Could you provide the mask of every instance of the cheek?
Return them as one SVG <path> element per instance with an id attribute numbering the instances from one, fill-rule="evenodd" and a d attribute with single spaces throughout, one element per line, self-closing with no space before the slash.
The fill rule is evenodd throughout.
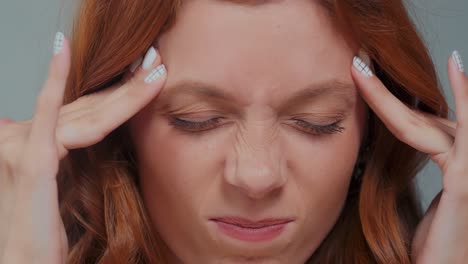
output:
<path id="1" fill-rule="evenodd" d="M 311 243 L 305 243 L 311 245 L 318 245 L 331 229 L 338 218 L 344 205 L 359 147 L 360 130 L 355 120 L 350 120 L 343 126 L 347 129 L 341 134 L 325 139 L 313 139 L 307 144 L 300 144 L 300 140 L 295 140 L 291 138 L 288 144 L 291 163 L 290 169 L 294 179 L 298 201 L 303 210 L 304 226 L 303 234 L 309 234 L 301 238 Z"/>
<path id="2" fill-rule="evenodd" d="M 198 207 L 211 184 L 214 176 L 220 171 L 215 169 L 218 164 L 214 158 L 220 149 L 213 140 L 208 141 L 181 134 L 168 125 L 166 120 L 160 117 L 149 119 L 142 116 L 134 120 L 132 133 L 138 158 L 139 175 L 142 191 L 148 206 L 156 213 L 164 211 L 167 219 L 167 211 L 177 214 L 182 211 L 184 214 L 197 213 L 193 210 Z"/>
<path id="3" fill-rule="evenodd" d="M 216 163 L 212 157 L 216 155 L 212 151 L 221 149 L 217 145 L 204 144 L 193 137 L 183 136 L 168 125 L 167 120 L 160 117 L 146 118 L 143 114 L 133 119 L 131 125 L 131 133 L 137 154 L 140 182 L 141 194 L 152 224 L 158 234 L 167 244 L 171 249 L 181 255 L 191 252 L 207 252 L 204 242 L 209 240 L 205 229 L 204 222 L 200 221 L 200 207 L 205 203 L 208 196 L 208 189 L 212 188 Z"/>
<path id="4" fill-rule="evenodd" d="M 292 175 L 296 175 L 295 179 L 303 184 L 299 186 L 307 186 L 307 192 L 311 193 L 320 193 L 324 192 L 330 195 L 337 194 L 333 192 L 329 193 L 334 189 L 341 188 L 347 184 L 353 170 L 358 148 L 359 137 L 349 130 L 340 135 L 335 135 L 333 139 L 318 139 L 308 144 L 302 144 L 298 141 L 290 140 L 288 152 L 288 157 L 291 163 Z"/>
<path id="5" fill-rule="evenodd" d="M 346 196 L 347 190 L 355 162 L 357 147 L 353 144 L 348 143 L 358 139 L 343 136 L 343 141 L 346 137 L 349 141 L 343 142 L 341 139 L 334 142 L 323 144 L 317 142 L 308 146 L 298 146 L 290 151 L 292 159 L 291 172 L 297 185 L 299 195 L 304 207 L 317 219 L 317 212 L 336 214 L 339 209 L 342 205 Z M 322 215 L 322 219 L 329 219 L 326 215 Z"/>

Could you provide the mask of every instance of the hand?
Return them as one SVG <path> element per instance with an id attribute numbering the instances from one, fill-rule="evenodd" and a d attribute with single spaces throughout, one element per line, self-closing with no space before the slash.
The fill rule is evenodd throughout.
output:
<path id="1" fill-rule="evenodd" d="M 466 263 L 466 256 L 468 256 L 468 104 L 468 79 L 462 71 L 462 64 L 454 59 L 459 54 L 455 52 L 449 61 L 448 70 L 451 86 L 455 99 L 457 122 L 452 121 L 429 114 L 410 109 L 390 93 L 382 83 L 375 75 L 367 76 L 353 66 L 352 75 L 363 98 L 391 132 L 401 141 L 422 152 L 427 153 L 430 157 L 441 169 L 443 180 L 443 190 L 436 197 L 417 228 L 413 243 L 413 254 L 415 263 Z M 354 64 L 362 62 L 355 59 Z"/>
<path id="2" fill-rule="evenodd" d="M 59 210 L 56 176 L 59 166 L 59 161 L 67 155 L 68 150 L 87 147 L 95 144 L 134 115 L 158 95 L 166 78 L 164 65 L 154 68 L 162 62 L 159 57 L 155 59 L 155 50 L 150 51 L 144 61 L 145 69 L 139 67 L 135 74 L 127 74 L 125 83 L 113 86 L 93 94 L 82 97 L 68 105 L 62 106 L 64 92 L 70 65 L 70 51 L 68 39 L 64 38 L 63 45 L 60 52 L 52 57 L 47 79 L 37 99 L 37 103 L 33 119 L 29 121 L 15 122 L 5 119 L 0 119 L 0 263 L 65 263 L 68 252 L 67 238 Z M 149 74 L 158 77 L 147 83 Z M 154 75 L 157 69 L 160 74 Z"/>

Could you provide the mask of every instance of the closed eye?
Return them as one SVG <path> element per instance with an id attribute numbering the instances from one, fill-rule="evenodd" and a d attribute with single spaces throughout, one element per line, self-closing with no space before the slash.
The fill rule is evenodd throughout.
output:
<path id="1" fill-rule="evenodd" d="M 169 120 L 169 124 L 174 127 L 188 132 L 194 133 L 198 133 L 218 127 L 224 117 L 217 117 L 203 121 L 198 122 L 194 121 L 191 121 L 175 117 L 171 117 Z M 337 133 L 341 133 L 345 128 L 340 126 L 341 120 L 335 122 L 327 125 L 316 125 L 301 119 L 294 118 L 293 120 L 297 128 L 302 131 L 306 133 L 318 136 Z"/>
<path id="2" fill-rule="evenodd" d="M 307 133 L 314 135 L 324 135 L 337 133 L 341 133 L 345 128 L 339 125 L 342 121 L 340 120 L 330 124 L 326 125 L 316 125 L 300 119 L 293 119 L 297 125 Z"/>
<path id="3" fill-rule="evenodd" d="M 182 118 L 171 117 L 169 120 L 169 124 L 174 127 L 177 128 L 185 130 L 189 132 L 197 133 L 198 132 L 203 132 L 203 131 L 211 129 L 215 127 L 220 123 L 222 119 L 225 119 L 222 117 L 218 117 L 214 118 L 204 121 L 198 122 L 181 119 Z"/>

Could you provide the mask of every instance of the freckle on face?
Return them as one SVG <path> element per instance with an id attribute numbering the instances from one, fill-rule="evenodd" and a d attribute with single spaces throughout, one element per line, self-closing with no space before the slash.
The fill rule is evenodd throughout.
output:
<path id="1" fill-rule="evenodd" d="M 176 24 L 159 38 L 159 51 L 168 70 L 168 78 L 162 92 L 150 106 L 131 120 L 132 138 L 138 158 L 142 196 L 153 226 L 169 247 L 172 254 L 185 262 L 214 263 L 246 257 L 261 257 L 267 261 L 283 263 L 304 263 L 311 250 L 318 247 L 334 224 L 342 208 L 359 146 L 365 110 L 363 103 L 357 94 L 350 73 L 351 62 L 356 48 L 344 40 L 321 8 L 313 2 L 304 0 L 272 2 L 264 5 L 248 6 L 213 0 L 200 1 L 186 1 L 178 14 Z M 296 220 L 290 230 L 268 243 L 252 244 L 230 239 L 212 228 L 209 218 L 233 215 L 254 219 L 293 216 Z M 324 137 L 312 136 L 298 130 L 290 117 L 299 115 L 311 123 L 326 124 L 339 114 L 345 115 L 343 132 Z M 199 133 L 191 133 L 170 125 L 167 114 L 183 116 L 186 120 L 201 121 L 220 115 L 233 122 Z M 270 138 L 273 126 L 276 136 Z"/>

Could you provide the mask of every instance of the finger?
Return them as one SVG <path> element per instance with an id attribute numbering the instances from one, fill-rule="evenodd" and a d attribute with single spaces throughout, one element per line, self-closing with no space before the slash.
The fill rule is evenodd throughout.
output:
<path id="1" fill-rule="evenodd" d="M 429 113 L 423 112 L 417 109 L 414 109 L 413 112 L 419 116 L 419 117 L 425 119 L 427 123 L 428 122 L 442 130 L 447 133 L 455 139 L 456 133 L 457 122 L 452 121 L 445 118 L 439 117 Z"/>
<path id="2" fill-rule="evenodd" d="M 14 123 L 11 119 L 7 118 L 0 118 L 0 144 L 7 136 L 10 132 L 4 129 L 7 125 Z"/>
<path id="3" fill-rule="evenodd" d="M 158 51 L 154 47 L 150 47 L 146 53 L 144 57 L 141 65 L 136 72 L 127 75 L 128 80 L 118 89 L 104 100 L 100 105 L 104 105 L 108 103 L 112 104 L 115 100 L 119 100 L 123 97 L 127 97 L 129 91 L 135 90 L 133 85 L 135 80 L 140 80 L 140 81 L 145 79 L 149 72 L 148 71 L 156 66 L 161 64 L 162 62 L 161 56 L 160 56 Z"/>
<path id="4" fill-rule="evenodd" d="M 118 83 L 104 89 L 94 92 L 90 94 L 87 94 L 78 98 L 74 101 L 68 104 L 61 107 L 59 115 L 59 123 L 64 120 L 71 120 L 93 110 L 96 106 L 102 103 L 109 95 L 113 93 L 123 85 Z"/>
<path id="5" fill-rule="evenodd" d="M 11 119 L 7 118 L 0 118 L 0 129 L 8 124 L 9 124 L 13 122 Z"/>
<path id="6" fill-rule="evenodd" d="M 129 72 L 133 74 L 134 73 L 138 70 L 141 65 L 144 59 L 144 57 L 140 57 L 132 63 L 129 68 Z"/>
<path id="7" fill-rule="evenodd" d="M 464 72 L 464 68 L 460 53 L 456 51 L 454 51 L 451 56 L 448 63 L 448 73 L 452 91 L 454 96 L 455 106 L 455 111 L 458 124 L 456 133 L 455 144 L 455 155 L 457 156 L 464 157 L 464 159 L 468 158 L 468 79 Z"/>
<path id="8" fill-rule="evenodd" d="M 146 65 L 136 72 L 134 77 L 103 101 L 93 112 L 65 124 L 61 130 L 60 134 L 63 135 L 63 141 L 67 149 L 82 148 L 98 142 L 115 129 L 132 117 L 157 96 L 164 84 L 167 75 L 165 66 L 161 64 L 161 60 L 158 55 L 156 59 L 154 56 Z"/>
<path id="9" fill-rule="evenodd" d="M 3 128 L 0 128 L 0 144 L 10 141 L 10 139 L 20 136 L 19 137 L 26 135 L 25 139 L 26 138 L 28 138 L 30 130 L 30 125 L 32 121 L 28 120 L 29 121 L 21 121 L 15 122 L 13 121 L 9 123 L 4 125 Z"/>
<path id="10" fill-rule="evenodd" d="M 37 99 L 35 112 L 34 115 L 29 139 L 36 145 L 43 146 L 50 146 L 56 143 L 56 124 L 58 117 L 59 111 L 62 105 L 64 92 L 70 66 L 70 53 L 68 41 L 62 33 L 58 31 L 54 44 L 54 54 L 50 62 L 48 77 L 43 86 Z"/>
<path id="11" fill-rule="evenodd" d="M 439 204 L 440 199 L 442 195 L 442 191 L 440 191 L 431 202 L 422 219 L 418 224 L 416 231 L 413 237 L 412 246 L 413 255 L 417 256 L 422 251 L 423 247 L 428 235 L 431 224 L 433 220 Z"/>
<path id="12" fill-rule="evenodd" d="M 362 96 L 375 113 L 376 113 L 389 130 L 400 140 L 420 151 L 432 155 L 439 154 L 448 151 L 451 147 L 453 143 L 453 139 L 451 136 L 425 120 L 419 117 L 401 101 L 393 95 L 371 71 L 365 63 L 358 56 L 353 60 L 352 75 L 354 80 Z"/>
<path id="13" fill-rule="evenodd" d="M 60 110 L 60 119 L 65 120 L 71 120 L 83 115 L 83 111 L 87 112 L 92 111 L 97 104 L 101 104 L 108 95 L 113 93 L 122 86 L 133 77 L 135 72 L 140 69 L 144 58 L 142 56 L 135 60 L 129 67 L 129 71 L 125 72 L 121 80 L 117 83 L 111 86 L 93 93 L 82 96 L 75 100 L 75 101 L 64 106 Z"/>

